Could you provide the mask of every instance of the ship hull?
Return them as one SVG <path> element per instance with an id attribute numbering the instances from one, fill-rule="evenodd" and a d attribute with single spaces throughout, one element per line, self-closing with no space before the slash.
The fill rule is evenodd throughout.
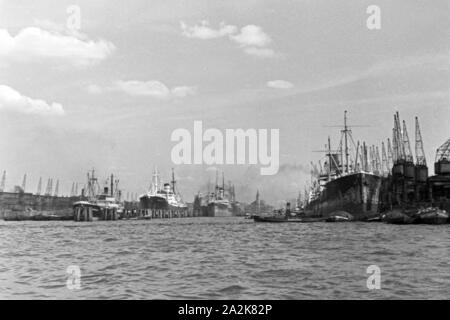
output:
<path id="1" fill-rule="evenodd" d="M 164 197 L 150 196 L 145 196 L 140 198 L 140 209 L 159 210 L 172 210 L 177 211 L 181 210 L 185 210 L 188 208 L 181 206 L 175 206 L 168 203 L 167 199 L 163 198 Z"/>
<path id="2" fill-rule="evenodd" d="M 207 207 L 207 215 L 210 217 L 229 217 L 233 216 L 233 212 L 229 205 L 225 205 L 227 204 L 213 203 L 209 203 Z"/>
<path id="3" fill-rule="evenodd" d="M 313 200 L 306 206 L 305 211 L 306 216 L 329 217 L 335 212 L 340 211 L 344 211 L 351 214 L 353 220 L 366 220 L 374 217 L 379 214 L 380 207 L 380 191 L 383 178 L 377 175 L 366 173 L 353 173 L 328 182 L 318 198 Z"/>

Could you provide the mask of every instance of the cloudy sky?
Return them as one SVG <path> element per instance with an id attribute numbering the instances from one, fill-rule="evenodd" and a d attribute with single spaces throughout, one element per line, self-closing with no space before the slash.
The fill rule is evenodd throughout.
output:
<path id="1" fill-rule="evenodd" d="M 259 187 L 262 197 L 273 203 L 295 196 L 308 180 L 309 163 L 320 159 L 321 155 L 312 151 L 322 149 L 329 134 L 335 144 L 339 138 L 338 128 L 326 127 L 341 124 L 344 110 L 348 110 L 350 123 L 369 126 L 354 128 L 354 138 L 378 145 L 391 134 L 394 112 L 399 109 L 402 119 L 407 120 L 410 138 L 414 135 L 414 115 L 420 118 L 428 162 L 433 163 L 435 149 L 450 137 L 449 2 L 445 0 L 423 1 L 413 0 L 384 1 L 258 0 L 194 0 L 60 1 L 0 0 L 0 170 L 7 170 L 7 185 L 20 184 L 24 173 L 28 174 L 28 191 L 35 191 L 39 177 L 60 179 L 60 189 L 67 194 L 73 181 L 84 182 L 87 170 L 95 167 L 102 178 L 112 172 L 117 174 L 125 191 L 142 193 L 148 187 L 153 166 L 157 165 L 165 178 L 169 178 L 172 131 L 178 128 L 193 130 L 194 120 L 202 120 L 204 128 L 273 128 L 280 129 L 280 170 L 277 176 L 260 177 L 258 166 L 223 166 L 227 178 L 236 184 L 240 200 L 250 201 Z M 213 169 L 200 165 L 174 166 L 184 198 L 189 201 L 214 175 Z M 368 30 L 366 8 L 373 3 L 381 8 L 381 30 Z M 74 29 L 73 11 L 72 4 L 81 8 L 80 30 Z"/>

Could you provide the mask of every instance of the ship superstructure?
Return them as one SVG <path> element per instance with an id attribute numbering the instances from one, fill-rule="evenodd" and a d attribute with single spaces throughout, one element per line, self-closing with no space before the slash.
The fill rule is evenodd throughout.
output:
<path id="1" fill-rule="evenodd" d="M 118 220 L 123 210 L 123 203 L 121 197 L 121 191 L 118 186 L 119 180 L 114 178 L 114 174 L 111 174 L 110 178 L 106 180 L 103 189 L 101 187 L 97 177 L 95 175 L 95 169 L 87 173 L 87 183 L 82 190 L 82 198 L 87 199 L 79 201 L 73 203 L 74 213 L 74 217 L 76 221 L 84 220 L 89 221 L 95 218 L 102 220 Z M 83 213 L 85 217 L 79 217 Z"/>
<path id="2" fill-rule="evenodd" d="M 187 205 L 182 199 L 181 195 L 177 193 L 176 186 L 176 182 L 174 172 L 172 169 L 172 180 L 170 183 L 166 183 L 162 184 L 159 178 L 159 174 L 156 167 L 155 168 L 152 180 L 151 185 L 148 192 L 144 194 L 139 197 L 140 208 L 146 210 L 172 210 L 174 211 L 187 210 Z"/>

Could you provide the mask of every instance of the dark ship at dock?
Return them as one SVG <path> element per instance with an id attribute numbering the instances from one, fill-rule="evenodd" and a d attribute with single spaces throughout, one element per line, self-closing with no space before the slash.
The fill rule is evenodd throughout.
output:
<path id="1" fill-rule="evenodd" d="M 344 215 L 351 220 L 376 221 L 382 221 L 397 223 L 442 223 L 447 219 L 450 208 L 450 139 L 436 150 L 435 175 L 429 177 L 428 170 L 418 118 L 415 118 L 415 160 L 412 151 L 405 120 L 402 127 L 398 111 L 394 116 L 394 127 L 392 131 L 392 141 L 387 138 L 387 144 L 381 143 L 381 150 L 373 145 L 369 147 L 364 143 L 354 143 L 345 114 L 341 140 L 338 150 L 331 150 L 331 143 L 329 138 L 326 153 L 327 159 L 323 166 L 319 163 L 319 167 L 313 164 L 311 174 L 311 186 L 304 204 L 304 215 L 311 217 L 339 218 Z M 349 142 L 353 144 L 355 152 L 350 156 Z"/>
<path id="2" fill-rule="evenodd" d="M 347 124 L 347 112 L 345 112 L 344 121 L 339 150 L 331 150 L 331 143 L 329 137 L 326 151 L 326 160 L 323 167 L 319 161 L 320 170 L 313 164 L 312 177 L 312 182 L 307 201 L 304 207 L 304 212 L 305 216 L 316 217 L 328 217 L 334 214 L 342 211 L 351 215 L 353 220 L 366 220 L 378 215 L 380 207 L 379 199 L 381 187 L 385 178 L 381 171 L 381 164 L 378 151 L 374 146 L 368 148 L 364 142 L 362 145 L 354 142 L 350 128 Z M 350 143 L 352 143 L 356 151 L 354 155 L 350 155 Z"/>

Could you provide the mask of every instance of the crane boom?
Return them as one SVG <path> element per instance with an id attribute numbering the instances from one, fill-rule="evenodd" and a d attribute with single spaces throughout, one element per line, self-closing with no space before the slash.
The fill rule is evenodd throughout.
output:
<path id="1" fill-rule="evenodd" d="M 42 184 L 42 177 L 40 177 L 39 180 L 37 188 L 37 193 L 35 194 L 39 195 L 41 194 Z"/>
<path id="2" fill-rule="evenodd" d="M 416 161 L 416 165 L 419 165 L 426 166 L 426 161 L 421 132 L 418 117 L 415 117 L 416 128 L 415 135 L 415 141 L 416 139 L 415 147 Z"/>
<path id="3" fill-rule="evenodd" d="M 405 159 L 408 162 L 414 162 L 413 155 L 411 149 L 410 141 L 409 138 L 408 134 L 405 120 L 403 120 L 403 144 Z"/>
<path id="4" fill-rule="evenodd" d="M 0 192 L 4 192 L 5 187 L 6 175 L 6 171 L 3 171 L 2 178 L 0 185 Z"/>

